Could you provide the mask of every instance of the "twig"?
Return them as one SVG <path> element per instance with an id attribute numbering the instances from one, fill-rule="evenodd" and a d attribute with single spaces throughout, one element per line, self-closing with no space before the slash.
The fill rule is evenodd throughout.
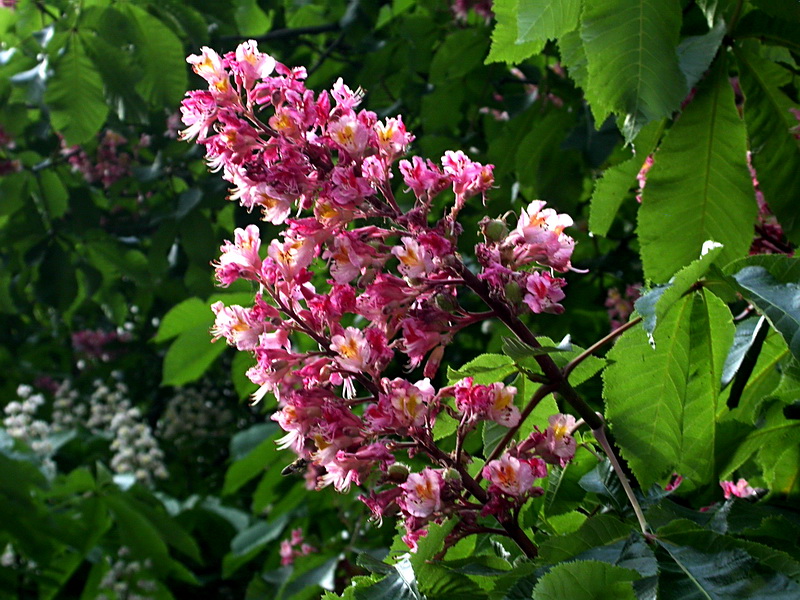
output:
<path id="1" fill-rule="evenodd" d="M 643 317 L 636 317 L 611 332 L 603 338 L 593 344 L 576 357 L 565 366 L 562 371 L 564 377 L 568 378 L 571 372 L 584 360 L 596 352 L 601 347 L 611 341 L 615 338 L 642 321 Z"/>
<path id="2" fill-rule="evenodd" d="M 649 535 L 648 526 L 644 515 L 627 478 L 607 438 L 604 427 L 591 430 L 607 456 L 619 480 L 634 511 L 641 530 L 644 535 Z"/>

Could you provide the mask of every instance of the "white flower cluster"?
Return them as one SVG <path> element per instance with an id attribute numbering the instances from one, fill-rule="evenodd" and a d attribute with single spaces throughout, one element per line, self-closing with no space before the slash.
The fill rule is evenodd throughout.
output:
<path id="1" fill-rule="evenodd" d="M 159 438 L 170 441 L 178 445 L 195 445 L 200 442 L 228 435 L 226 428 L 234 423 L 234 413 L 230 410 L 231 398 L 208 382 L 204 382 L 199 388 L 177 388 L 175 394 L 168 402 L 165 410 L 158 422 L 156 429 Z"/>
<path id="2" fill-rule="evenodd" d="M 114 454 L 111 460 L 111 469 L 118 474 L 133 474 L 140 483 L 151 486 L 154 478 L 166 478 L 168 474 L 164 464 L 164 454 L 153 435 L 151 427 L 145 422 L 139 408 L 132 406 L 128 396 L 128 387 L 117 379 L 111 388 L 99 380 L 94 381 L 95 388 L 90 398 L 90 407 L 91 413 L 86 427 L 110 432 L 114 438 L 110 446 Z"/>
<path id="3" fill-rule="evenodd" d="M 65 380 L 56 390 L 53 404 L 52 421 L 53 430 L 60 431 L 67 430 L 86 422 L 87 408 L 85 404 L 78 402 L 80 396 L 79 391 L 73 388 L 71 380 Z"/>
<path id="4" fill-rule="evenodd" d="M 46 472 L 55 473 L 55 465 L 51 458 L 54 449 L 49 439 L 53 430 L 49 422 L 35 418 L 35 413 L 45 402 L 44 395 L 35 392 L 30 385 L 20 385 L 17 389 L 18 401 L 13 401 L 6 405 L 4 409 L 6 416 L 3 420 L 3 425 L 10 436 L 26 443 L 41 459 Z"/>
<path id="5" fill-rule="evenodd" d="M 157 591 L 156 582 L 144 577 L 142 572 L 152 568 L 152 563 L 149 558 L 141 562 L 129 560 L 130 550 L 124 546 L 119 548 L 117 560 L 113 561 L 110 569 L 104 576 L 100 584 L 101 593 L 97 596 L 97 600 L 109 600 L 114 597 L 118 600 L 150 600 L 154 597 L 151 594 Z"/>

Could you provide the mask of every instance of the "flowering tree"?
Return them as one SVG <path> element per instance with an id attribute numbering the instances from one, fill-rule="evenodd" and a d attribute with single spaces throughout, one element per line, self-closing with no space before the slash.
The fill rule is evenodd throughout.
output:
<path id="1" fill-rule="evenodd" d="M 3 247 L 2 324 L 11 342 L 0 356 L 9 373 L 0 459 L 0 500 L 13 517 L 0 530 L 3 587 L 19 597 L 176 597 L 201 592 L 219 597 L 326 598 L 753 598 L 798 596 L 797 322 L 796 210 L 799 165 L 795 2 L 676 2 L 557 0 L 546 2 L 308 2 L 301 5 L 240 0 L 212 9 L 203 3 L 21 2 L 1 10 Z"/>

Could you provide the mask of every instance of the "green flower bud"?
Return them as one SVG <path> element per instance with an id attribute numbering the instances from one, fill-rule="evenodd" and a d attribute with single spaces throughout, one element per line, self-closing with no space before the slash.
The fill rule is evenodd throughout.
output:
<path id="1" fill-rule="evenodd" d="M 488 219 L 488 218 L 481 221 L 481 230 L 488 243 L 500 242 L 508 236 L 508 228 L 503 220 L 497 219 Z"/>

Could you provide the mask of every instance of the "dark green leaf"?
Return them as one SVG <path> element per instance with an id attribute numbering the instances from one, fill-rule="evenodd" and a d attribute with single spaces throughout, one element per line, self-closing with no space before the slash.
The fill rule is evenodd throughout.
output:
<path id="1" fill-rule="evenodd" d="M 238 533 L 231 542 L 231 551 L 236 556 L 243 556 L 248 554 L 253 551 L 262 549 L 268 544 L 278 538 L 281 534 L 289 521 L 289 515 L 288 513 L 270 521 L 258 521 L 248 528 Z"/>
<path id="2" fill-rule="evenodd" d="M 800 196 L 800 147 L 789 130 L 798 124 L 790 110 L 794 106 L 781 89 L 791 78 L 790 73 L 781 67 L 751 52 L 737 49 L 735 54 L 739 65 L 741 85 L 746 98 L 744 111 L 752 154 L 752 159 L 765 200 L 782 225 L 785 233 L 796 243 L 800 238 L 800 222 L 794 199 Z"/>
<path id="3" fill-rule="evenodd" d="M 602 123 L 611 112 L 624 117 L 623 132 L 628 141 L 633 140 L 643 125 L 670 115 L 678 107 L 686 92 L 686 81 L 680 70 L 676 51 L 681 23 L 680 3 L 672 0 L 586 0 L 583 8 L 581 35 L 588 63 L 588 82 L 584 89 L 597 123 Z"/>
<path id="4" fill-rule="evenodd" d="M 733 276 L 744 290 L 744 296 L 759 308 L 767 318 L 775 329 L 781 333 L 795 358 L 800 358 L 800 282 L 780 282 L 766 268 L 759 266 L 747 266 Z"/>
<path id="5" fill-rule="evenodd" d="M 81 144 L 90 140 L 100 129 L 105 121 L 108 111 L 104 96 L 101 78 L 76 37 L 71 40 L 66 52 L 53 64 L 54 74 L 48 81 L 44 99 L 50 111 L 53 128 L 62 134 L 69 145 Z"/>

